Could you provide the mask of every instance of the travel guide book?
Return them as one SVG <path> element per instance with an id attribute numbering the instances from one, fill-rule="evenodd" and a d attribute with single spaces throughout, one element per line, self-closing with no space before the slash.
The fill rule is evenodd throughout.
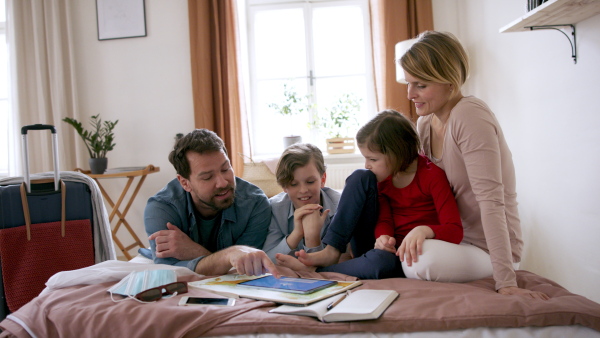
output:
<path id="1" fill-rule="evenodd" d="M 344 292 L 363 284 L 359 281 L 336 281 L 335 284 L 313 292 L 305 294 L 294 293 L 267 288 L 249 287 L 239 286 L 240 283 L 260 278 L 265 276 L 251 276 L 230 274 L 188 283 L 189 286 L 212 292 L 226 297 L 239 298 L 248 298 L 257 300 L 270 301 L 282 304 L 288 304 L 301 305 L 305 306 Z M 301 279 L 300 280 L 312 281 L 316 279 Z M 280 277 L 284 279 L 289 277 Z M 293 279 L 298 280 L 298 278 Z"/>

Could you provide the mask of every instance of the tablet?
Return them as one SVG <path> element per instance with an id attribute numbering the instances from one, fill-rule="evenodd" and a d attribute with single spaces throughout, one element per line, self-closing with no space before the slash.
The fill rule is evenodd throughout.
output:
<path id="1" fill-rule="evenodd" d="M 236 285 L 247 287 L 261 288 L 285 292 L 304 294 L 311 293 L 336 284 L 338 282 L 333 281 L 314 279 L 283 277 L 278 279 L 270 275 L 239 283 Z"/>

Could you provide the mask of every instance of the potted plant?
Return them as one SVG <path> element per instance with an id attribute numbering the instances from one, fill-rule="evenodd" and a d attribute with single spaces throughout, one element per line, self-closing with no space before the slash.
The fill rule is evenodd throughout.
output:
<path id="1" fill-rule="evenodd" d="M 113 122 L 109 121 L 102 121 L 98 115 L 93 115 L 90 122 L 92 128 L 91 132 L 83 128 L 82 124 L 75 119 L 67 117 L 63 119 L 63 121 L 73 126 L 82 139 L 83 139 L 90 156 L 89 163 L 92 174 L 103 174 L 107 167 L 107 160 L 106 156 L 107 152 L 113 150 L 115 145 L 114 140 L 114 135 L 113 130 L 118 122 L 118 120 Z"/>
<path id="2" fill-rule="evenodd" d="M 285 82 L 283 86 L 284 88 L 283 93 L 284 99 L 283 103 L 272 103 L 268 106 L 289 120 L 290 135 L 284 137 L 284 148 L 286 148 L 290 145 L 303 141 L 300 135 L 295 135 L 293 131 L 294 126 L 295 126 L 293 117 L 305 111 L 309 111 L 311 108 L 308 95 L 304 96 L 300 96 L 295 89 Z"/>
<path id="3" fill-rule="evenodd" d="M 339 153 L 353 153 L 355 150 L 355 144 L 353 135 L 359 127 L 357 116 L 360 109 L 361 100 L 355 93 L 346 93 L 341 95 L 335 104 L 331 107 L 325 109 L 326 113 L 325 116 L 315 115 L 311 127 L 324 131 L 328 137 L 326 140 L 328 153 L 332 154 Z"/>

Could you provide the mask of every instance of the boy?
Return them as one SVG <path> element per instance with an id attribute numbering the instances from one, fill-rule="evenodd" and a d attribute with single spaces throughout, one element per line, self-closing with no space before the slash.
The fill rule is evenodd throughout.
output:
<path id="1" fill-rule="evenodd" d="M 315 146 L 311 144 L 294 144 L 286 149 L 279 160 L 276 171 L 276 178 L 279 185 L 283 188 L 284 192 L 270 198 L 272 216 L 267 238 L 263 247 L 269 258 L 274 262 L 276 253 L 288 254 L 294 256 L 294 252 L 303 249 L 307 252 L 315 252 L 324 249 L 320 239 L 326 232 L 330 222 L 337 209 L 341 193 L 325 186 L 326 178 L 325 166 L 322 152 Z"/>

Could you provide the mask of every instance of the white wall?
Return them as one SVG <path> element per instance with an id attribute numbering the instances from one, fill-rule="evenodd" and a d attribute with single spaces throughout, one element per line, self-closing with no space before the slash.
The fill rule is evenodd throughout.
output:
<path id="1" fill-rule="evenodd" d="M 147 199 L 158 191 L 171 179 L 175 177 L 175 172 L 167 157 L 174 141 L 175 134 L 179 132 L 186 133 L 194 129 L 189 38 L 188 9 L 186 0 L 145 0 L 147 37 L 98 41 L 95 0 L 71 0 L 76 66 L 76 79 L 78 87 L 79 111 L 85 116 L 100 114 L 104 120 L 120 120 L 115 129 L 116 148 L 108 153 L 109 167 L 140 166 L 151 164 L 160 167 L 160 172 L 147 177 L 127 216 L 129 222 L 144 243 L 148 243 L 143 224 L 143 212 Z M 109 191 L 115 203 L 127 180 L 123 179 L 104 179 L 99 182 Z M 77 163 L 80 168 L 88 168 L 88 163 Z M 120 237 L 127 238 L 127 233 L 119 230 Z"/>
<path id="2" fill-rule="evenodd" d="M 559 32 L 549 30 L 529 32 L 499 33 L 499 29 L 525 14 L 525 0 L 433 0 L 435 29 L 454 33 L 466 45 L 472 61 L 472 74 L 463 93 L 476 95 L 487 102 L 499 119 L 510 145 L 516 165 L 518 200 L 525 242 L 525 247 L 521 268 L 552 279 L 569 290 L 600 303 L 600 244 L 600 176 L 597 171 L 600 164 L 600 135 L 596 128 L 600 123 L 600 98 L 597 79 L 600 75 L 600 14 L 576 24 L 578 61 L 575 65 L 571 58 L 571 49 L 566 37 Z"/>

